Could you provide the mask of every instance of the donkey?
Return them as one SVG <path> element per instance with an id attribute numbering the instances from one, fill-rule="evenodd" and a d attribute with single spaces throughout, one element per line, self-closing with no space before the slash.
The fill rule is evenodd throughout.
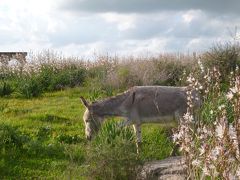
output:
<path id="1" fill-rule="evenodd" d="M 121 124 L 124 126 L 133 125 L 137 140 L 137 150 L 142 141 L 141 134 L 141 125 L 144 123 L 158 123 L 170 121 L 174 119 L 177 120 L 185 114 L 187 110 L 187 97 L 186 93 L 187 87 L 181 87 L 159 86 L 136 86 L 131 88 L 123 93 L 112 97 L 89 104 L 83 97 L 80 97 L 83 103 L 86 108 L 83 118 L 85 125 L 85 134 L 87 139 L 91 140 L 93 137 L 99 130 L 105 118 L 109 116 L 116 117 L 121 117 L 126 120 Z"/>

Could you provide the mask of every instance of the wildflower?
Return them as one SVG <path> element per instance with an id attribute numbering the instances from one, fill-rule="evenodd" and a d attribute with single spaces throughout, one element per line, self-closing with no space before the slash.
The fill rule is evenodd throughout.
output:
<path id="1" fill-rule="evenodd" d="M 211 160 L 212 158 L 215 162 L 216 161 L 220 153 L 221 147 L 218 146 L 216 147 L 212 150 L 210 156 L 211 154 Z"/>
<path id="2" fill-rule="evenodd" d="M 200 68 L 202 73 L 206 72 L 204 71 L 204 67 L 201 61 L 199 60 L 198 59 L 198 64 Z"/>
<path id="3" fill-rule="evenodd" d="M 190 77 L 187 77 L 187 82 L 192 83 L 194 81 L 194 77 L 193 79 L 190 75 Z"/>
<path id="4" fill-rule="evenodd" d="M 239 66 L 237 64 L 236 69 L 237 72 L 239 70 Z"/>
<path id="5" fill-rule="evenodd" d="M 198 167 L 201 165 L 201 161 L 197 159 L 196 159 L 192 161 L 192 165 Z"/>
<path id="6" fill-rule="evenodd" d="M 215 135 L 221 139 L 223 138 L 224 132 L 225 127 L 221 124 L 219 123 L 216 127 L 215 133 L 217 134 Z"/>
<path id="7" fill-rule="evenodd" d="M 206 164 L 203 168 L 203 174 L 207 175 L 208 177 L 210 174 L 210 173 L 207 167 L 206 168 Z"/>
<path id="8" fill-rule="evenodd" d="M 223 105 L 221 105 L 217 108 L 220 110 L 224 109 L 225 107 L 224 103 Z"/>
<path id="9" fill-rule="evenodd" d="M 213 110 L 210 110 L 210 114 L 213 115 Z"/>
<path id="10" fill-rule="evenodd" d="M 194 119 L 192 115 L 188 112 L 186 113 L 185 113 L 183 117 L 184 119 L 190 121 L 191 123 Z"/>
<path id="11" fill-rule="evenodd" d="M 179 141 L 180 135 L 179 133 L 175 133 L 174 135 L 173 133 L 173 140 L 175 143 L 178 139 Z"/>
<path id="12" fill-rule="evenodd" d="M 205 148 L 206 147 L 202 146 L 199 148 L 200 156 L 202 156 L 205 152 Z"/>
<path id="13" fill-rule="evenodd" d="M 234 88 L 230 88 L 230 91 L 234 94 L 236 94 L 238 91 L 237 87 L 232 87 Z"/>
<path id="14" fill-rule="evenodd" d="M 239 146 L 237 134 L 235 127 L 231 124 L 229 126 L 229 137 L 232 141 L 232 143 L 236 151 L 236 157 L 239 158 Z"/>
<path id="15" fill-rule="evenodd" d="M 226 96 L 228 100 L 231 100 L 233 97 L 234 96 L 232 92 L 228 92 Z"/>
<path id="16" fill-rule="evenodd" d="M 232 124 L 230 124 L 229 127 L 229 136 L 231 140 L 237 140 L 237 135 L 235 127 L 234 128 Z"/>

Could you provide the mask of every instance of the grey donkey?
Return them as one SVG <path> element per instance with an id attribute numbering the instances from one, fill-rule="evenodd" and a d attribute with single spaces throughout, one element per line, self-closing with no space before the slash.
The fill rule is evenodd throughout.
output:
<path id="1" fill-rule="evenodd" d="M 136 134 L 137 140 L 137 147 L 138 151 L 142 140 L 141 135 L 141 125 L 144 123 L 163 123 L 168 122 L 173 120 L 179 120 L 180 116 L 181 118 L 187 110 L 187 97 L 186 93 L 187 87 L 156 86 L 135 86 L 124 92 L 118 95 L 94 102 L 90 104 L 81 96 L 81 100 L 86 108 L 83 118 L 85 125 L 85 134 L 87 139 L 90 141 L 99 130 L 106 117 L 121 117 L 126 120 L 121 124 L 125 126 L 129 125 L 133 125 L 134 130 Z M 195 103 L 198 107 L 201 103 L 196 101 Z"/>

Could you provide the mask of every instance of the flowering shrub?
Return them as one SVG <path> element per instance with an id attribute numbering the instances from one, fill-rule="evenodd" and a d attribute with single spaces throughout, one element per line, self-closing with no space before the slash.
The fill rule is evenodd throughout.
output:
<path id="1" fill-rule="evenodd" d="M 184 155 L 188 169 L 188 176 L 192 179 L 204 179 L 208 177 L 214 179 L 218 178 L 223 179 L 240 179 L 240 99 L 240 75 L 238 67 L 231 74 L 229 82 L 230 86 L 226 92 L 225 85 L 221 84 L 220 81 L 221 74 L 215 66 L 212 70 L 205 70 L 200 61 L 199 63 L 200 67 L 199 79 L 194 78 L 192 74 L 188 77 L 189 87 L 189 92 L 187 92 L 188 98 L 188 110 L 181 120 L 177 131 L 174 135 L 173 138 L 176 143 L 180 145 L 180 150 Z M 192 92 L 197 91 L 202 95 L 202 106 L 199 113 L 196 116 L 193 105 L 194 97 L 192 96 Z"/>

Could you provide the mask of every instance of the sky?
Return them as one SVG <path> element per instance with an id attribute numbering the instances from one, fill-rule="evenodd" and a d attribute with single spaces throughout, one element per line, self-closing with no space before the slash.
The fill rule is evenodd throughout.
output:
<path id="1" fill-rule="evenodd" d="M 0 0 L 0 51 L 25 51 L 37 52 L 48 49 L 55 51 L 67 56 L 75 56 L 88 57 L 97 54 L 121 55 L 125 56 L 152 55 L 156 55 L 162 53 L 176 53 L 201 52 L 207 50 L 215 44 L 221 42 L 231 41 L 235 35 L 239 38 L 240 32 L 240 0 L 131 0 Z"/>

